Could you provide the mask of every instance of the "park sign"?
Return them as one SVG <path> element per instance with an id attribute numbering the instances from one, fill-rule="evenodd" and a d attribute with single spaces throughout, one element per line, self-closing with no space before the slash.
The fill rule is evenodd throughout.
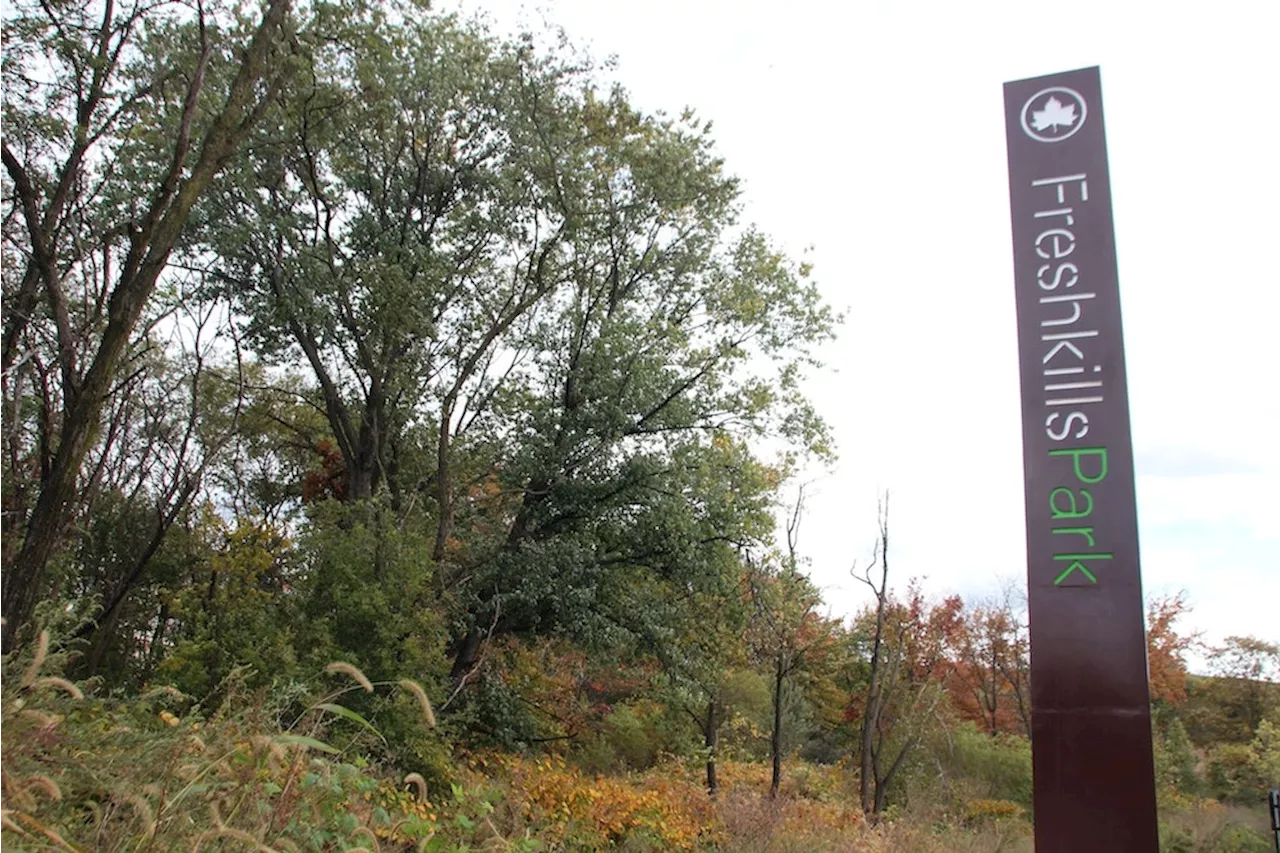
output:
<path id="1" fill-rule="evenodd" d="M 1004 84 L 1022 403 L 1030 630 L 1034 817 L 1037 853 L 1154 853 L 1158 850 L 1151 727 L 1131 443 L 1115 247 L 1099 73 L 1096 67 Z"/>

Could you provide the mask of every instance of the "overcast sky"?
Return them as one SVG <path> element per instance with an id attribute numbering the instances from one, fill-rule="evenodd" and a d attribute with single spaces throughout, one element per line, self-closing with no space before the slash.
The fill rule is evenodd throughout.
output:
<path id="1" fill-rule="evenodd" d="M 877 494 L 892 490 L 892 570 L 900 585 L 917 575 L 933 593 L 993 594 L 1001 578 L 1025 578 L 1019 393 L 1001 83 L 1100 64 L 1111 169 L 1135 450 L 1144 587 L 1148 595 L 1187 591 L 1195 624 L 1212 640 L 1239 633 L 1280 640 L 1280 197 L 1280 5 L 1272 0 L 1186 5 L 1162 3 L 744 2 L 565 0 L 455 0 L 449 7 L 487 15 L 498 32 L 555 24 L 598 58 L 617 57 L 616 76 L 643 110 L 675 113 L 687 105 L 709 120 L 729 170 L 744 179 L 746 215 L 797 257 L 808 247 L 821 288 L 849 317 L 811 389 L 838 440 L 839 464 L 814 484 L 800 543 L 835 613 L 852 612 L 865 600 L 847 570 L 874 542 Z"/>

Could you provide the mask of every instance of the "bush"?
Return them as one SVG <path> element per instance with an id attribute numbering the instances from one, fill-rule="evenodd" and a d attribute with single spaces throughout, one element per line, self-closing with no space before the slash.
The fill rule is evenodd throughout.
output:
<path id="1" fill-rule="evenodd" d="M 1032 798 L 1032 776 L 1030 742 L 1025 738 L 1014 735 L 989 735 L 979 731 L 971 724 L 965 724 L 956 729 L 951 736 L 949 753 L 941 758 L 944 767 L 948 769 L 951 776 L 974 780 L 982 789 L 983 799 L 1008 801 L 1030 809 Z"/>
<path id="2" fill-rule="evenodd" d="M 1228 802 L 1245 802 L 1256 798 L 1253 782 L 1253 769 L 1257 759 L 1250 746 L 1246 744 L 1221 744 L 1211 751 L 1208 758 L 1208 782 L 1211 793 L 1217 799 Z"/>
<path id="3" fill-rule="evenodd" d="M 234 675 L 225 685 L 225 699 L 211 715 L 173 687 L 160 688 L 130 700 L 87 697 L 79 686 L 49 672 L 46 633 L 31 660 L 19 667 L 6 660 L 0 709 L 5 793 L 4 842 L 70 849 L 74 843 L 102 851 L 204 849 L 223 838 L 272 849 L 344 849 L 375 844 L 379 836 L 409 845 L 434 836 L 466 841 L 466 835 L 441 835 L 441 814 L 432 802 L 403 790 L 402 782 L 358 756 L 345 758 L 325 740 L 333 720 L 364 729 L 368 721 L 332 701 L 313 705 L 291 727 L 280 728 L 290 696 L 281 701 L 263 689 L 248 691 Z M 422 709 L 415 718 L 423 725 Z"/>
<path id="4" fill-rule="evenodd" d="M 1265 831 L 1266 825 L 1263 808 L 1248 809 L 1224 806 L 1212 800 L 1200 800 L 1178 809 L 1164 809 L 1161 813 L 1160 841 L 1162 853 L 1272 853 L 1274 848 Z"/>

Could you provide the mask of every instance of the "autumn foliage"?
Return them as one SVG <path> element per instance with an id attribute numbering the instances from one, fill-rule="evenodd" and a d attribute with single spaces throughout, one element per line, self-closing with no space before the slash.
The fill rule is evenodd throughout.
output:
<path id="1" fill-rule="evenodd" d="M 1147 649 L 1148 671 L 1152 701 L 1166 703 L 1171 706 L 1178 706 L 1186 700 L 1187 671 L 1186 656 L 1198 643 L 1198 636 L 1180 634 L 1175 630 L 1177 622 L 1186 616 L 1189 609 L 1184 594 L 1155 598 L 1147 606 Z"/>

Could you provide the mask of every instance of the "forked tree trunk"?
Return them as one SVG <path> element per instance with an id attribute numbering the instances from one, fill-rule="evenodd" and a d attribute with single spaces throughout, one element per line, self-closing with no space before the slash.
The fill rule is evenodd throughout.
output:
<path id="1" fill-rule="evenodd" d="M 189 140 L 181 135 L 175 146 L 173 167 L 144 223 L 133 236 L 131 247 L 108 303 L 107 322 L 85 375 L 64 389 L 65 401 L 58 448 L 48 475 L 43 482 L 20 549 L 6 570 L 3 585 L 3 650 L 10 651 L 16 632 L 27 622 L 42 592 L 46 566 L 61 542 L 77 498 L 78 483 L 83 463 L 99 432 L 102 409 L 114 383 L 121 358 L 189 217 L 192 207 L 236 151 L 260 115 L 261 105 L 274 96 L 274 85 L 264 101 L 259 83 L 270 74 L 292 0 L 270 0 L 246 50 L 223 109 L 214 119 L 185 180 L 181 180 Z M 6 146 L 4 162 L 11 175 L 26 180 L 23 168 Z M 188 115 L 192 114 L 203 71 L 196 75 L 189 94 Z M 52 300 L 65 297 L 56 278 L 45 282 Z M 42 233 L 32 234 L 38 250 L 44 243 Z M 184 133 L 189 131 L 189 118 L 184 116 Z"/>

